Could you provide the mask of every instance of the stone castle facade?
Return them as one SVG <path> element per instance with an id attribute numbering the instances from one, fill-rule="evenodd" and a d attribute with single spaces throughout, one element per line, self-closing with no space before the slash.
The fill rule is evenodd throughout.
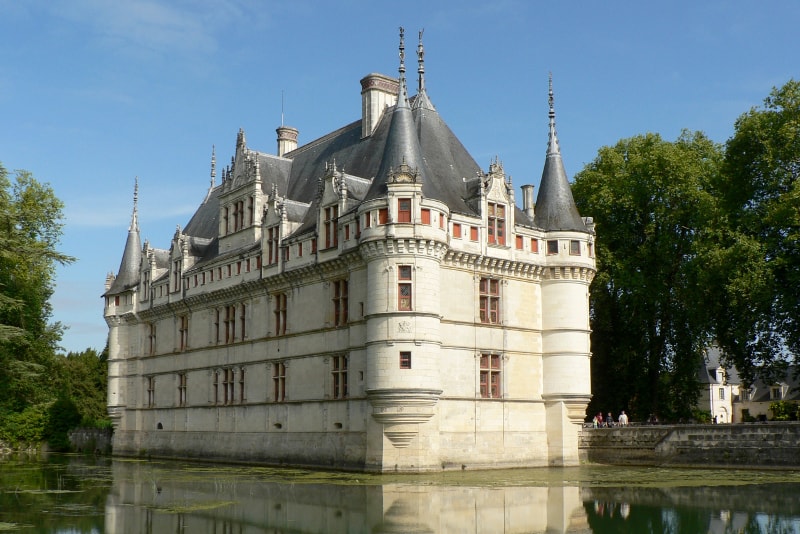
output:
<path id="1" fill-rule="evenodd" d="M 522 208 L 516 206 L 514 188 L 497 159 L 483 171 L 439 116 L 425 89 L 422 41 L 418 47 L 418 91 L 408 98 L 402 32 L 399 78 L 372 73 L 361 80 L 362 118 L 300 147 L 296 128 L 278 127 L 277 155 L 250 149 L 240 129 L 231 163 L 218 170 L 213 154 L 209 192 L 187 224 L 175 231 L 168 250 L 140 243 L 136 191 L 131 225 L 118 274 L 107 277 L 104 315 L 109 327 L 109 412 L 114 423 L 114 454 L 196 458 L 395 472 L 578 464 L 578 433 L 590 398 L 589 285 L 595 272 L 593 223 L 577 214 L 557 141 L 551 84 L 549 140 L 536 204 L 532 186 L 522 186 Z"/>

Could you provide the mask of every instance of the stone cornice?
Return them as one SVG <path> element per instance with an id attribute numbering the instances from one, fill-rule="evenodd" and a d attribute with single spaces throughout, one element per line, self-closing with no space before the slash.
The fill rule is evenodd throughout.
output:
<path id="1" fill-rule="evenodd" d="M 547 281 L 560 280 L 579 280 L 587 283 L 591 283 L 596 273 L 596 269 L 591 268 L 584 266 L 560 266 L 544 268 L 543 279 Z"/>
<path id="2" fill-rule="evenodd" d="M 440 261 L 443 259 L 449 248 L 445 243 L 430 239 L 412 238 L 388 238 L 379 240 L 361 242 L 359 249 L 362 257 L 365 261 L 369 261 L 379 257 L 413 254 L 417 255 L 430 256 Z"/>

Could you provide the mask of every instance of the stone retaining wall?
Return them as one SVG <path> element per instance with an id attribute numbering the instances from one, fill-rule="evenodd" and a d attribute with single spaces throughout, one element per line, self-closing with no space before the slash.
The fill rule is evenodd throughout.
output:
<path id="1" fill-rule="evenodd" d="M 665 425 L 588 429 L 582 431 L 579 440 L 581 458 L 590 462 L 621 465 L 672 465 L 746 467 L 800 467 L 800 423 L 769 423 L 711 425 Z"/>
<path id="2" fill-rule="evenodd" d="M 72 449 L 77 452 L 107 454 L 111 452 L 111 442 L 113 434 L 113 430 L 109 429 L 85 428 L 78 428 L 69 432 L 68 436 Z"/>

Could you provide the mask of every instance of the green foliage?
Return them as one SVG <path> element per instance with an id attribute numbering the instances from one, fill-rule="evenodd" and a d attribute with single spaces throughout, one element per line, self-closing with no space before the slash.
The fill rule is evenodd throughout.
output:
<path id="1" fill-rule="evenodd" d="M 704 348 L 711 335 L 711 326 L 704 304 L 707 297 L 699 287 L 704 266 L 701 260 L 706 235 L 716 210 L 716 202 L 709 187 L 719 172 L 722 156 L 721 148 L 700 133 L 684 132 L 676 141 L 670 142 L 653 133 L 619 141 L 615 146 L 601 148 L 596 159 L 574 178 L 573 193 L 580 212 L 593 217 L 598 230 L 597 253 L 598 272 L 591 287 L 593 401 L 589 408 L 590 413 L 609 407 L 627 408 L 633 419 L 644 419 L 653 412 L 663 419 L 688 419 L 698 392 L 697 370 L 702 361 Z"/>
<path id="2" fill-rule="evenodd" d="M 65 356 L 58 359 L 57 386 L 62 395 L 76 402 L 81 419 L 80 426 L 106 428 L 111 424 L 107 416 L 107 359 L 108 353 L 106 348 L 103 352 L 98 354 L 94 349 L 88 349 L 79 353 L 70 352 Z"/>
<path id="3" fill-rule="evenodd" d="M 692 420 L 698 423 L 707 424 L 711 422 L 711 412 L 707 410 L 693 409 L 692 412 Z"/>
<path id="4" fill-rule="evenodd" d="M 800 406 L 798 403 L 785 401 L 775 401 L 770 403 L 769 410 L 771 411 L 773 420 L 778 421 L 794 421 L 798 420 L 798 415 L 800 411 Z"/>
<path id="5" fill-rule="evenodd" d="M 11 444 L 15 446 L 26 444 L 37 444 L 43 441 L 45 436 L 45 431 L 48 421 L 48 404 L 40 404 L 38 405 L 29 406 L 21 412 L 0 414 L 0 440 Z"/>
<path id="6" fill-rule="evenodd" d="M 716 300 L 712 304 L 716 309 L 718 340 L 725 353 L 747 382 L 757 375 L 769 381 L 782 374 L 789 363 L 796 363 L 800 350 L 800 179 L 800 82 L 792 80 L 773 90 L 760 109 L 753 108 L 736 121 L 734 135 L 727 142 L 723 172 L 717 185 L 728 227 L 719 231 L 719 252 L 713 261 L 720 274 Z"/>
<path id="7" fill-rule="evenodd" d="M 55 401 L 50 407 L 48 411 L 47 423 L 45 427 L 44 436 L 52 450 L 57 451 L 68 451 L 70 447 L 68 436 L 70 430 L 79 426 L 82 417 L 75 402 L 71 398 L 63 397 Z"/>

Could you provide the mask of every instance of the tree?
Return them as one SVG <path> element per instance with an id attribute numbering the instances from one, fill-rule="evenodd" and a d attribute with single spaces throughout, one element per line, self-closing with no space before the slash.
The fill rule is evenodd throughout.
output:
<path id="1" fill-rule="evenodd" d="M 71 352 L 64 357 L 58 359 L 57 379 L 58 383 L 57 388 L 62 396 L 75 402 L 79 413 L 81 426 L 96 426 L 108 423 L 107 404 L 108 346 L 104 351 L 98 354 L 95 349 L 88 349 L 79 353 Z"/>
<path id="2" fill-rule="evenodd" d="M 744 379 L 750 382 L 757 374 L 766 379 L 782 374 L 789 363 L 797 363 L 800 352 L 800 179 L 800 82 L 791 80 L 781 87 L 773 89 L 761 109 L 754 108 L 740 116 L 736 122 L 734 135 L 727 141 L 723 169 L 717 185 L 726 218 L 718 233 L 719 251 L 716 264 L 721 273 L 715 310 L 719 343 L 730 363 L 735 365 Z"/>
<path id="3" fill-rule="evenodd" d="M 669 419 L 689 418 L 698 394 L 697 371 L 702 361 L 705 347 L 711 336 L 711 322 L 705 306 L 707 293 L 700 284 L 704 278 L 701 257 L 710 225 L 716 213 L 716 203 L 710 187 L 721 167 L 722 149 L 700 133 L 683 132 L 675 142 L 664 141 L 658 134 L 647 134 L 619 141 L 615 146 L 601 148 L 596 159 L 575 177 L 573 193 L 580 211 L 594 218 L 598 233 L 596 252 L 598 271 L 591 287 L 592 365 L 593 398 L 589 412 L 625 409 L 635 418 L 642 420 L 652 412 Z"/>
<path id="4" fill-rule="evenodd" d="M 13 183 L 9 178 L 7 170 L 0 163 L 0 368 L 4 369 L 0 377 L 0 411 L 20 412 L 27 406 L 50 399 L 51 370 L 57 344 L 61 337 L 62 325 L 50 322 L 52 310 L 49 300 L 53 292 L 54 269 L 56 263 L 66 264 L 74 260 L 56 250 L 61 234 L 63 205 L 49 186 L 37 182 L 28 171 L 16 171 Z"/>

